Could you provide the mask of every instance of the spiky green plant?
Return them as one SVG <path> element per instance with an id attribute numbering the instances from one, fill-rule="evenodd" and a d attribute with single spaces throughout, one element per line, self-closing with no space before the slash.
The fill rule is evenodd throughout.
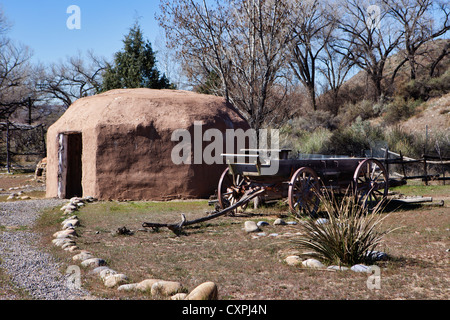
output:
<path id="1" fill-rule="evenodd" d="M 342 197 L 337 197 L 334 193 L 324 192 L 320 196 L 324 211 L 328 214 L 328 221 L 324 223 L 319 223 L 314 219 L 309 219 L 303 224 L 304 230 L 304 234 L 298 238 L 292 241 L 301 248 L 310 251 L 305 254 L 323 261 L 326 263 L 344 266 L 348 266 L 365 262 L 375 248 L 381 243 L 383 236 L 393 230 L 382 230 L 380 227 L 387 214 L 382 214 L 381 205 L 377 206 L 370 211 L 367 207 L 361 206 L 355 196 L 349 195 Z"/>

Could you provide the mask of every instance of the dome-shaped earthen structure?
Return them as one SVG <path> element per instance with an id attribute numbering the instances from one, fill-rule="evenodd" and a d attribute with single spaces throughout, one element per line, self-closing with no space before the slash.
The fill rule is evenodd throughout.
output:
<path id="1" fill-rule="evenodd" d="M 188 130 L 194 137 L 194 122 L 202 121 L 202 131 L 215 127 L 224 133 L 226 129 L 249 129 L 248 123 L 224 98 L 185 91 L 140 89 L 120 89 L 77 100 L 47 131 L 47 162 L 46 197 L 54 197 L 69 198 L 73 196 L 92 196 L 99 199 L 134 200 L 165 200 L 181 198 L 204 198 L 213 194 L 225 165 L 219 164 L 175 164 L 171 159 L 172 150 L 180 141 L 172 141 L 172 133 L 178 129 Z M 203 141 L 202 150 L 209 143 Z"/>

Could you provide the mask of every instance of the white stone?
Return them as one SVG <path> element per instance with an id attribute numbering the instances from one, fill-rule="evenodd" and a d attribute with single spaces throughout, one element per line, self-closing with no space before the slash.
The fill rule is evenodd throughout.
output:
<path id="1" fill-rule="evenodd" d="M 75 241 L 73 239 L 67 238 L 55 238 L 57 239 L 53 239 L 52 242 L 54 245 L 60 247 L 67 243 L 72 243 L 70 244 L 75 245 Z"/>
<path id="2" fill-rule="evenodd" d="M 260 231 L 260 230 L 254 221 L 246 221 L 244 224 L 244 230 L 248 233 L 256 232 Z"/>
<path id="3" fill-rule="evenodd" d="M 300 257 L 296 255 L 292 255 L 285 258 L 285 261 L 288 265 L 293 266 L 301 265 L 302 261 Z"/>
<path id="4" fill-rule="evenodd" d="M 180 292 L 184 289 L 181 283 L 173 281 L 159 281 L 154 283 L 151 287 L 151 292 L 152 296 L 160 295 L 163 296 L 170 296 Z"/>
<path id="5" fill-rule="evenodd" d="M 171 300 L 184 300 L 187 296 L 187 294 L 185 293 L 178 293 L 176 294 L 172 296 L 171 295 Z"/>
<path id="6" fill-rule="evenodd" d="M 84 260 L 81 262 L 81 266 L 86 267 L 95 267 L 102 266 L 106 264 L 105 260 L 98 258 L 91 258 Z"/>
<path id="7" fill-rule="evenodd" d="M 125 284 L 121 285 L 116 289 L 119 291 L 133 291 L 137 289 L 138 288 L 136 288 L 138 284 L 136 283 L 132 283 L 130 284 Z"/>
<path id="8" fill-rule="evenodd" d="M 75 255 L 72 257 L 73 261 L 83 261 L 88 259 L 93 258 L 93 254 L 87 251 L 83 251 L 76 255 Z"/>
<path id="9" fill-rule="evenodd" d="M 161 279 L 145 279 L 137 284 L 136 289 L 142 291 L 150 291 L 153 284 L 160 281 L 164 281 Z"/>
<path id="10" fill-rule="evenodd" d="M 101 270 L 99 273 L 100 278 L 103 280 L 104 280 L 110 276 L 115 275 L 118 273 L 115 270 L 108 268 Z"/>
<path id="11" fill-rule="evenodd" d="M 89 273 L 92 274 L 100 274 L 101 271 L 108 269 L 111 269 L 107 266 L 99 266 L 101 267 L 97 267 L 90 271 Z"/>
<path id="12" fill-rule="evenodd" d="M 80 249 L 79 248 L 79 247 L 75 245 L 71 246 L 65 249 L 66 250 L 70 252 L 74 252 Z"/>
<path id="13" fill-rule="evenodd" d="M 217 285 L 213 282 L 204 282 L 192 290 L 185 298 L 185 300 L 217 300 L 218 298 L 218 290 Z"/>
<path id="14" fill-rule="evenodd" d="M 72 242 L 67 242 L 60 247 L 63 249 L 65 249 L 70 247 L 74 245 Z"/>
<path id="15" fill-rule="evenodd" d="M 349 270 L 349 268 L 344 266 L 330 265 L 332 266 L 327 267 L 327 269 L 332 270 L 340 271 L 344 271 Z"/>
<path id="16" fill-rule="evenodd" d="M 304 261 L 303 260 L 302 264 L 304 267 L 313 268 L 324 268 L 325 266 L 319 261 L 315 259 L 308 259 Z"/>
<path id="17" fill-rule="evenodd" d="M 124 274 L 115 274 L 107 277 L 104 281 L 104 285 L 109 288 L 114 287 L 118 285 L 120 285 L 124 283 L 128 280 L 128 277 Z"/>
<path id="18" fill-rule="evenodd" d="M 362 264 L 355 264 L 357 265 L 353 265 L 350 269 L 355 272 L 368 272 L 366 273 L 370 272 L 370 267 Z"/>
<path id="19" fill-rule="evenodd" d="M 286 225 L 286 223 L 283 219 L 279 218 L 275 220 L 273 224 L 274 225 Z"/>
<path id="20" fill-rule="evenodd" d="M 72 228 L 68 228 L 68 229 L 56 232 L 53 235 L 54 238 L 64 238 L 76 236 L 76 231 Z"/>

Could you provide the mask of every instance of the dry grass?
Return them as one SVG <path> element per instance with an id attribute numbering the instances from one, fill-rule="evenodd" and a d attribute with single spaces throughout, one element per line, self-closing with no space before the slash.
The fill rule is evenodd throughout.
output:
<path id="1" fill-rule="evenodd" d="M 402 209 L 391 213 L 384 223 L 387 228 L 403 226 L 386 236 L 379 249 L 388 253 L 392 258 L 388 261 L 378 263 L 381 268 L 381 290 L 368 290 L 366 283 L 368 274 L 312 270 L 285 265 L 283 259 L 297 250 L 290 241 L 296 232 L 302 232 L 302 225 L 288 226 L 273 226 L 272 222 L 279 216 L 287 213 L 287 209 L 279 205 L 250 213 L 246 216 L 236 217 L 221 217 L 204 224 L 186 227 L 183 235 L 177 236 L 167 229 L 147 232 L 136 231 L 133 236 L 121 236 L 114 234 L 117 229 L 124 226 L 132 230 L 139 230 L 143 221 L 160 222 L 177 222 L 182 211 L 190 219 L 203 216 L 210 209 L 205 200 L 184 202 L 101 202 L 89 205 L 78 212 L 82 226 L 78 228 L 80 236 L 76 243 L 82 248 L 92 251 L 96 256 L 106 259 L 110 267 L 127 275 L 131 282 L 138 282 L 147 278 L 158 278 L 179 281 L 190 290 L 205 280 L 218 283 L 220 299 L 262 299 L 269 300 L 284 299 L 288 300 L 299 299 L 448 299 L 450 284 L 448 279 L 449 247 L 450 210 L 448 206 L 439 208 L 423 207 L 414 210 Z M 119 293 L 115 290 L 105 288 L 97 277 L 91 276 L 84 269 L 83 274 L 84 286 L 96 295 L 113 299 L 150 299 L 149 294 Z M 48 247 L 52 233 L 58 230 L 62 212 L 56 210 L 45 212 L 37 228 L 46 235 L 43 244 Z M 267 234 L 278 233 L 278 237 L 260 237 L 256 239 L 242 230 L 245 220 L 265 220 L 272 224 L 262 228 Z M 71 255 L 58 248 L 50 248 L 52 252 L 68 265 L 72 264 Z"/>

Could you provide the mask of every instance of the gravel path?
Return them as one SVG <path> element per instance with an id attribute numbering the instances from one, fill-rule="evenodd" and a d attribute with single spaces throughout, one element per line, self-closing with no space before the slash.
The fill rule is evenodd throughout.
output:
<path id="1" fill-rule="evenodd" d="M 46 300 L 71 300 L 88 298 L 89 293 L 83 290 L 75 289 L 68 287 L 68 282 L 64 275 L 60 272 L 61 265 L 49 254 L 39 249 L 36 244 L 38 235 L 21 227 L 31 227 L 43 209 L 49 207 L 59 206 L 68 201 L 53 199 L 45 199 L 43 200 L 32 200 L 0 203 L 0 268 L 9 275 L 10 280 L 18 287 L 26 290 L 33 299 Z M 4 299 L 15 299 L 14 295 L 11 297 L 1 297 Z"/>

